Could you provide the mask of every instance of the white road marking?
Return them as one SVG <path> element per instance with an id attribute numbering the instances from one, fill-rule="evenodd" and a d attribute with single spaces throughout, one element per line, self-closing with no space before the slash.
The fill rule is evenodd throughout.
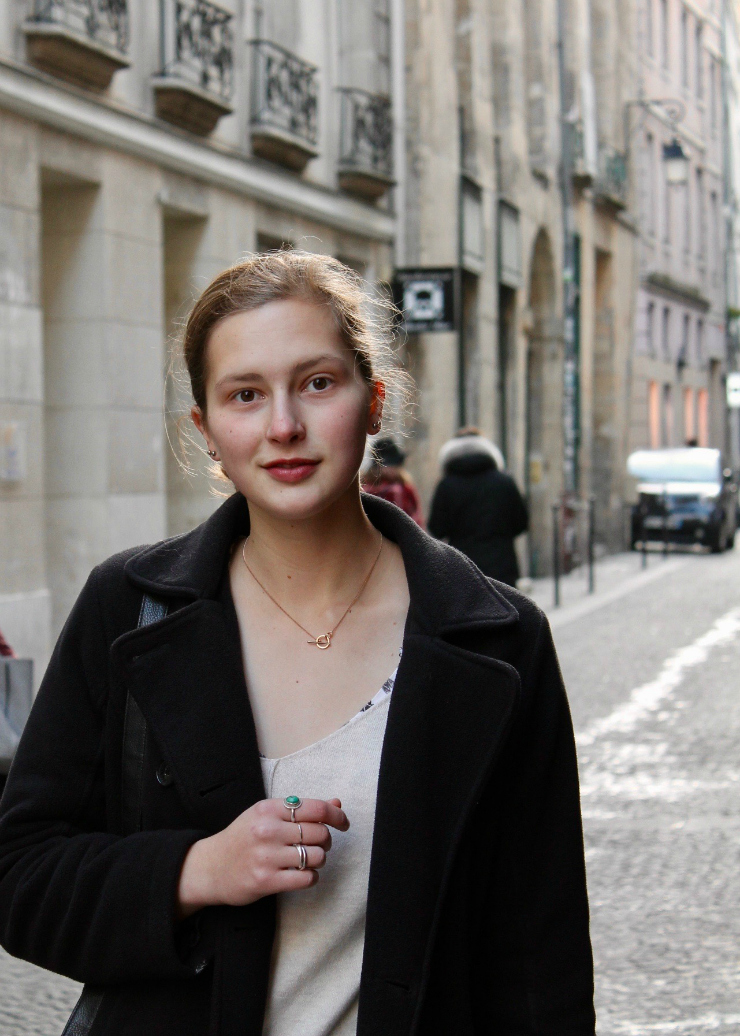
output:
<path id="1" fill-rule="evenodd" d="M 599 738 L 612 733 L 624 734 L 633 731 L 640 722 L 656 711 L 683 681 L 688 671 L 703 663 L 713 648 L 731 642 L 740 631 L 740 607 L 735 607 L 719 618 L 708 631 L 691 644 L 680 649 L 668 657 L 656 679 L 634 689 L 628 700 L 620 705 L 607 716 L 594 722 L 585 730 L 575 735 L 579 748 L 591 745 Z"/>
<path id="2" fill-rule="evenodd" d="M 649 1036 L 649 1034 L 699 1032 L 716 1031 L 727 1027 L 740 1025 L 740 1014 L 723 1015 L 712 1012 L 697 1018 L 671 1022 L 647 1023 L 627 1022 L 613 1022 L 609 1024 L 610 1031 L 625 1036 Z"/>

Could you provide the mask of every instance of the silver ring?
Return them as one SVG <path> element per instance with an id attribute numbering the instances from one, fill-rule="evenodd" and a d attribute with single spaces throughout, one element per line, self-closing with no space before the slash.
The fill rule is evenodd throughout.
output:
<path id="1" fill-rule="evenodd" d="M 297 826 L 299 834 L 299 842 L 303 844 L 303 834 L 302 827 L 301 823 L 297 822 Z"/>
<path id="2" fill-rule="evenodd" d="M 299 863 L 296 869 L 302 871 L 306 869 L 307 863 L 307 851 L 305 846 L 300 843 L 295 843 L 294 846 L 298 851 L 299 855 Z"/>
<path id="3" fill-rule="evenodd" d="M 291 795 L 284 798 L 284 806 L 290 811 L 291 817 L 291 822 L 296 823 L 295 814 L 297 810 L 302 805 L 302 801 L 299 796 Z"/>

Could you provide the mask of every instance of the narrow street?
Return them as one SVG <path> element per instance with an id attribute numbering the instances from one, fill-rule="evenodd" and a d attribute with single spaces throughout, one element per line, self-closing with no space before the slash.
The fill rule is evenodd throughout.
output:
<path id="1" fill-rule="evenodd" d="M 632 575 L 614 590 L 602 587 L 594 599 L 569 600 L 562 610 L 550 612 L 578 735 L 597 976 L 598 1036 L 740 1034 L 740 676 L 740 550 L 726 556 L 651 557 L 648 575 Z M 0 1036 L 58 1036 L 77 995 L 78 987 L 0 954 Z"/>

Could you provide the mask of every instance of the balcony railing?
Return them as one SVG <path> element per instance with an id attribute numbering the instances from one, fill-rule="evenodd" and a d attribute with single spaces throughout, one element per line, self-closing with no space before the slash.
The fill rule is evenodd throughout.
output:
<path id="1" fill-rule="evenodd" d="M 255 154 L 301 172 L 309 160 L 317 154 L 318 116 L 318 95 L 317 68 L 276 44 L 263 40 L 253 40 L 252 45 L 252 68 L 253 76 L 251 130 L 252 147 Z"/>
<path id="2" fill-rule="evenodd" d="M 129 17 L 127 0 L 36 0 L 31 18 L 24 25 L 30 59 L 44 70 L 80 85 L 97 89 L 105 89 L 118 69 L 128 66 L 127 54 L 129 42 Z"/>
<path id="3" fill-rule="evenodd" d="M 162 71 L 154 80 L 156 109 L 159 116 L 194 133 L 205 136 L 212 131 L 221 117 L 230 112 L 233 89 L 233 51 L 232 14 L 207 0 L 162 0 Z"/>
<path id="4" fill-rule="evenodd" d="M 608 145 L 603 144 L 599 146 L 598 163 L 598 171 L 594 181 L 594 189 L 595 193 L 618 208 L 625 208 L 628 202 L 628 176 L 627 163 L 625 154 Z"/>
<path id="5" fill-rule="evenodd" d="M 340 134 L 339 183 L 342 188 L 369 200 L 373 200 L 382 196 L 393 182 L 393 129 L 391 100 L 387 97 L 352 88 L 341 89 L 341 129 Z"/>

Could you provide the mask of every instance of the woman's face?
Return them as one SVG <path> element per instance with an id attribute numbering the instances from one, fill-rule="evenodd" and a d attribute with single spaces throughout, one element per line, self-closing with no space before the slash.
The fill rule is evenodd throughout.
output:
<path id="1" fill-rule="evenodd" d="M 355 371 L 355 358 L 341 339 L 329 309 L 312 302 L 294 299 L 271 302 L 251 311 L 233 314 L 216 324 L 207 344 L 206 415 L 194 408 L 193 419 L 235 485 L 253 505 L 276 517 L 293 521 L 314 516 L 341 497 L 354 483 L 363 457 L 366 435 L 378 431 L 372 425 L 380 419 L 380 401 Z"/>

